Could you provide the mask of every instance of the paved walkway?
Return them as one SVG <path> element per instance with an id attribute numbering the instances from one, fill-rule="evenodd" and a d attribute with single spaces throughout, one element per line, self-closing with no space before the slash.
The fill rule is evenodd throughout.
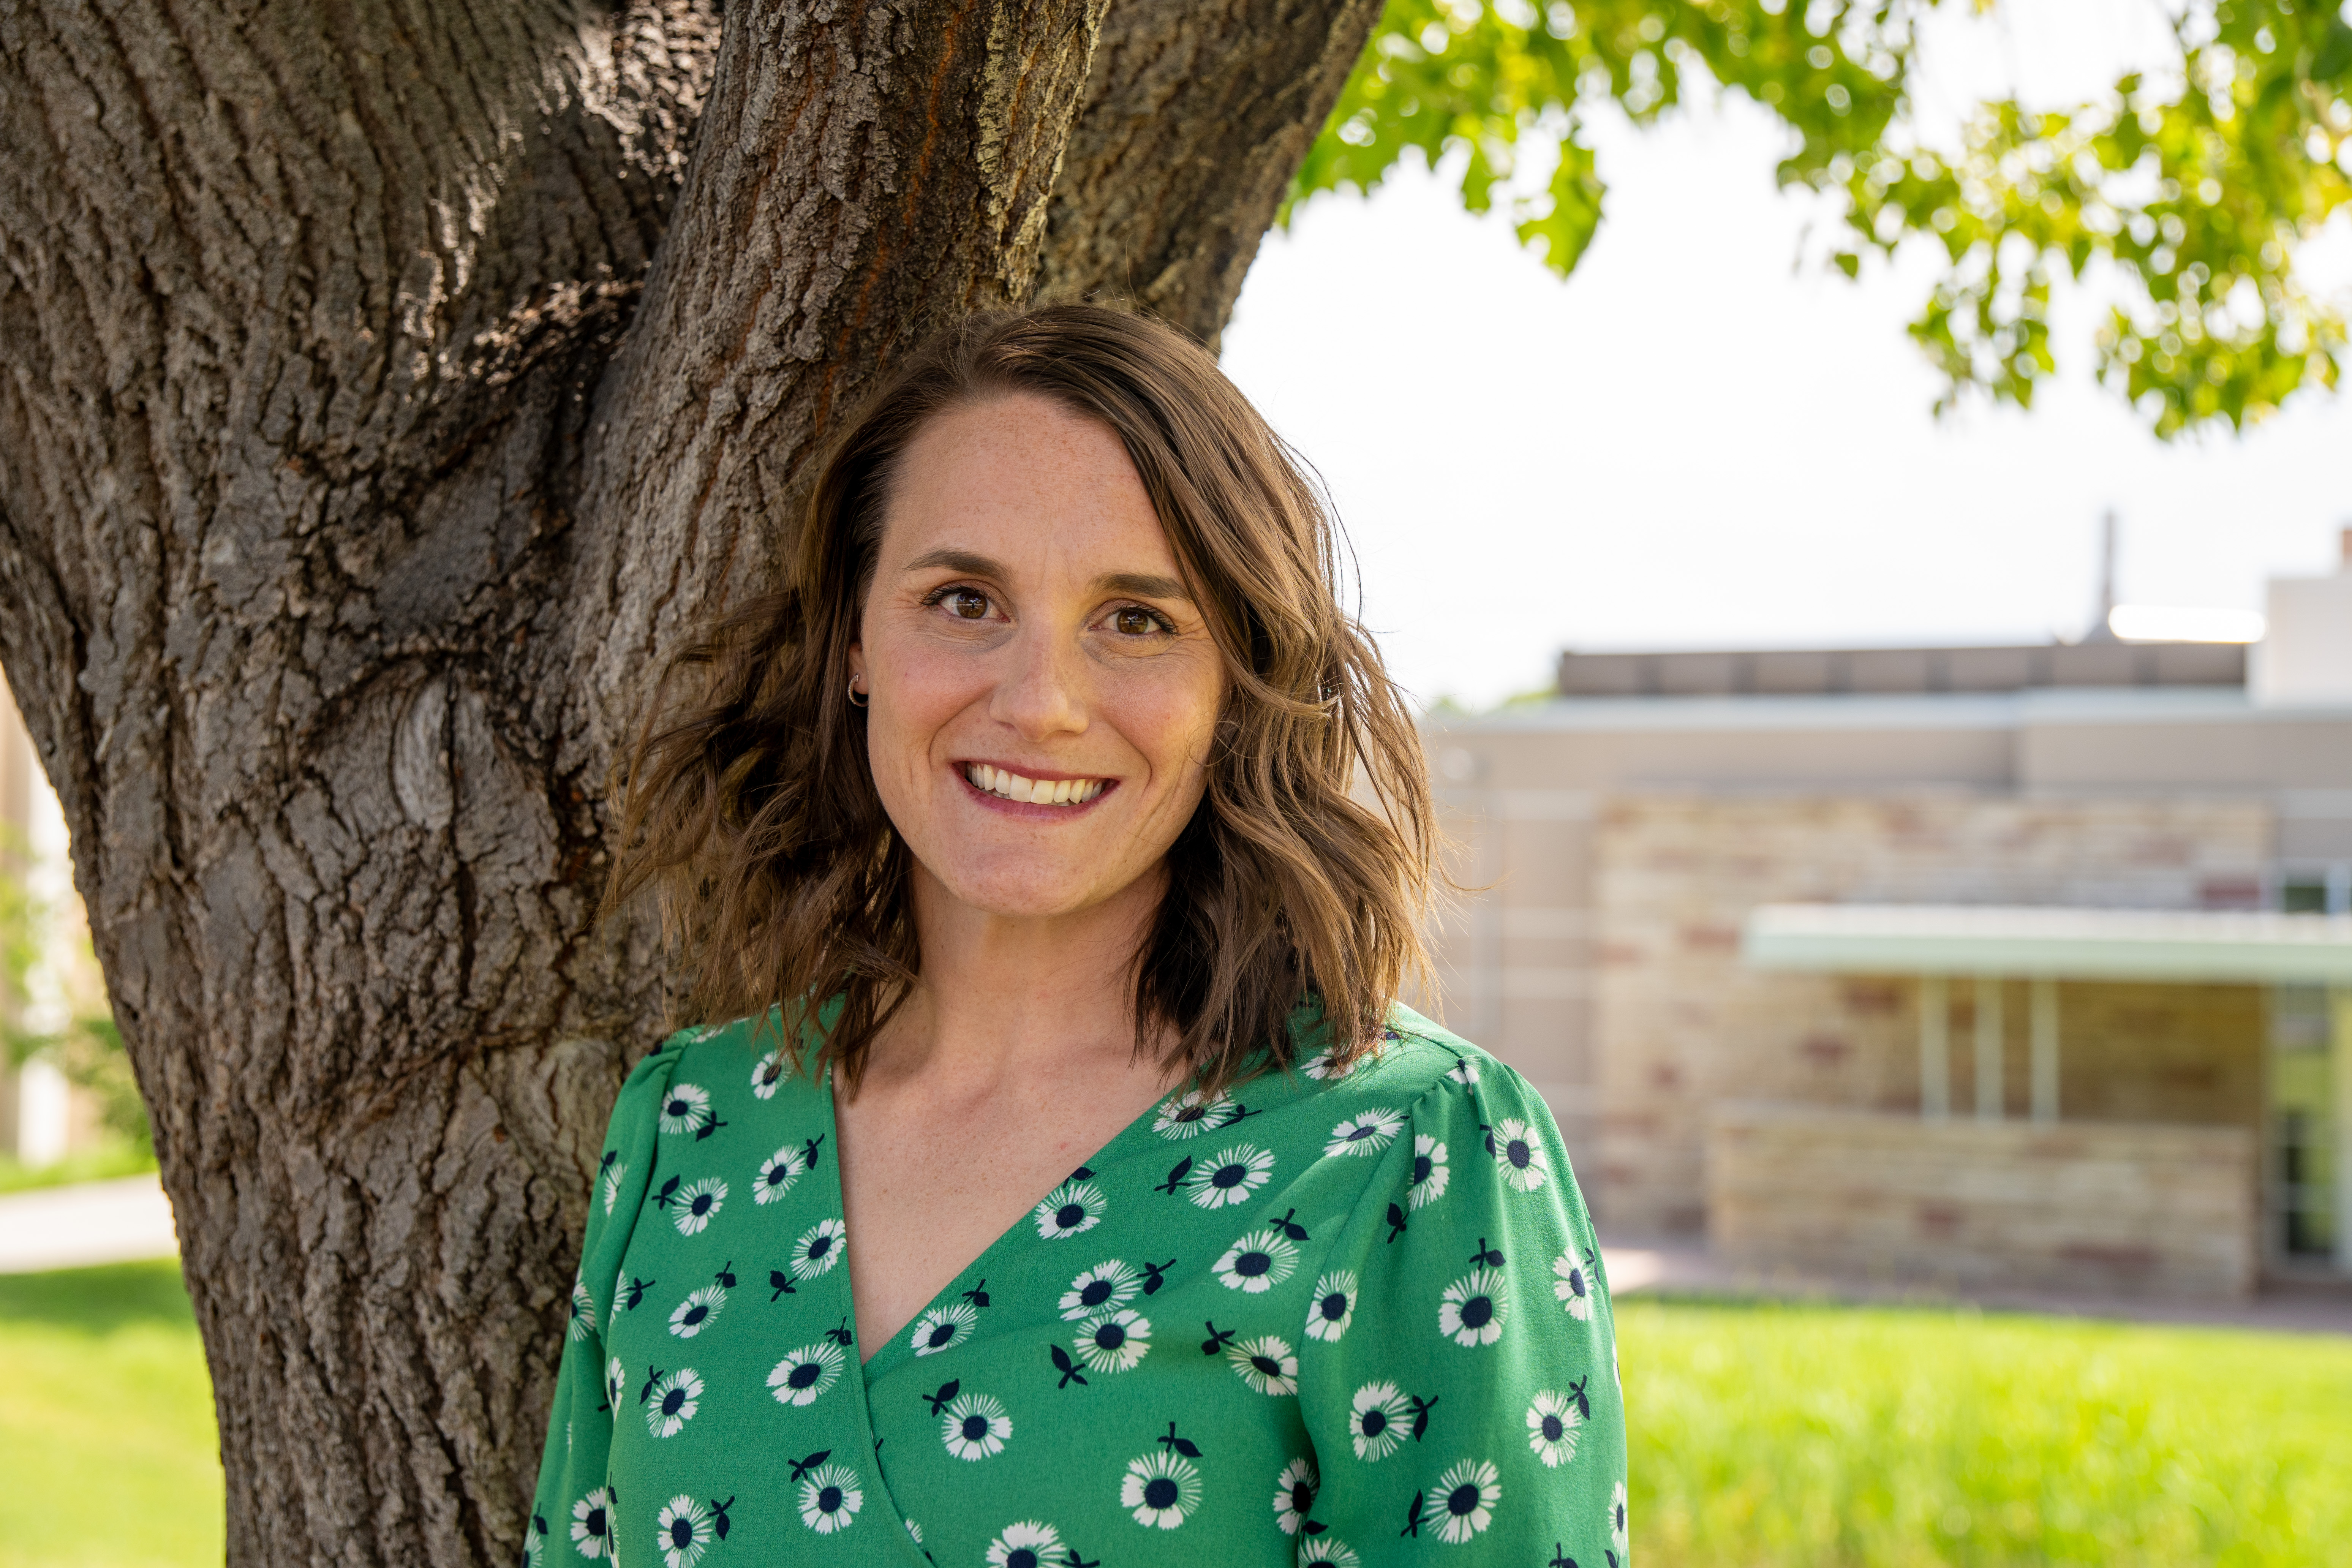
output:
<path id="1" fill-rule="evenodd" d="M 31 1272 L 173 1256 L 178 1249 L 170 1205 L 154 1175 L 0 1195 L 0 1274 Z M 1957 1305 L 1964 1299 L 1919 1288 L 1832 1279 L 1797 1272 L 1743 1269 L 1720 1262 L 1696 1243 L 1620 1240 L 1604 1245 L 1604 1262 L 1612 1287 L 1622 1297 L 1653 1293 L 1926 1305 Z M 2276 1289 L 2247 1300 L 2200 1302 L 2037 1292 L 1974 1292 L 1964 1300 L 1983 1308 L 2098 1319 L 2222 1325 L 2284 1331 L 2352 1334 L 2352 1285 L 2296 1290 Z"/>
<path id="2" fill-rule="evenodd" d="M 34 1272 L 173 1256 L 178 1250 L 172 1210 L 155 1175 L 147 1175 L 31 1191 L 0 1197 L 0 1274 Z"/>

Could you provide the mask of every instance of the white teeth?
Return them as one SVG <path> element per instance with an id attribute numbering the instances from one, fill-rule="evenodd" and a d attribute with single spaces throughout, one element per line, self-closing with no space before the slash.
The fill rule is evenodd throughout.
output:
<path id="1" fill-rule="evenodd" d="M 1003 799 L 1034 804 L 1071 805 L 1084 804 L 1097 796 L 1106 785 L 1106 780 L 1033 780 L 988 764 L 969 764 L 966 776 L 975 787 Z"/>

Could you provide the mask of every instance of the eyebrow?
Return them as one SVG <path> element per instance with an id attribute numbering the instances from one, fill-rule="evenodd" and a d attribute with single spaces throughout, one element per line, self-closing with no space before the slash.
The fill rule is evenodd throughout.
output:
<path id="1" fill-rule="evenodd" d="M 1122 573 L 1107 574 L 1096 580 L 1095 590 L 1140 597 L 1168 599 L 1192 603 L 1192 596 L 1180 579 L 1154 574 Z M 943 568 L 960 574 L 1001 579 L 1007 575 L 1002 564 L 985 556 L 952 548 L 943 548 L 925 553 L 908 564 L 907 572 L 919 572 Z"/>

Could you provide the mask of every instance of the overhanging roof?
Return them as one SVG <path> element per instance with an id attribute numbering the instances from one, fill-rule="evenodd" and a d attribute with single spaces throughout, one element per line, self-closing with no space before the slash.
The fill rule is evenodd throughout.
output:
<path id="1" fill-rule="evenodd" d="M 1850 904 L 1772 904 L 1752 910 L 1743 931 L 1743 958 L 1763 969 L 1854 973 L 1965 974 L 2082 979 L 2352 985 L 2352 917 L 2257 912 L 2132 910 L 2084 908 Z"/>

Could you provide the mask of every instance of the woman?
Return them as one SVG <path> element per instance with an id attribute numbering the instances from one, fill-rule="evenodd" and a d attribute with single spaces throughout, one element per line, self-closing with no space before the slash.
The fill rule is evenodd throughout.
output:
<path id="1" fill-rule="evenodd" d="M 681 662 L 697 684 L 638 748 L 613 898 L 657 885 L 701 1017 L 636 1067 L 613 1111 L 535 1505 L 530 1560 L 1082 1568 L 1152 1564 L 1613 1563 L 1625 1560 L 1622 1416 L 1594 1240 L 1550 1116 L 1518 1075 L 1401 1005 L 1430 879 L 1429 802 L 1414 731 L 1370 644 L 1336 603 L 1333 527 L 1294 459 L 1197 345 L 1135 316 L 1071 306 L 977 319 L 919 355 L 849 426 L 821 467 L 787 589 L 740 612 Z"/>

